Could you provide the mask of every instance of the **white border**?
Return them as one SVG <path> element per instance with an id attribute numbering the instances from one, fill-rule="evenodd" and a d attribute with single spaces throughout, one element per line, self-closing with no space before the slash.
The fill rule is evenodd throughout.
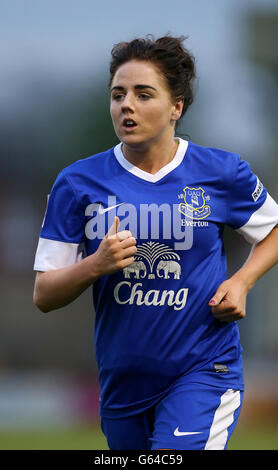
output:
<path id="1" fill-rule="evenodd" d="M 81 244 L 74 243 L 68 243 L 60 241 L 57 241 L 40 237 L 35 257 L 34 268 L 32 268 L 36 271 L 47 271 L 61 268 L 72 265 L 76 263 L 82 259 L 82 251 L 80 251 Z"/>
<path id="2" fill-rule="evenodd" d="M 228 428 L 233 424 L 234 418 L 234 413 L 240 405 L 240 391 L 229 389 L 221 396 L 221 401 L 219 406 L 216 411 L 214 417 L 210 430 L 209 438 L 205 446 L 205 450 L 224 450 L 227 442 L 228 436 Z"/>
<path id="3" fill-rule="evenodd" d="M 278 205 L 268 193 L 266 199 L 262 206 L 256 211 L 253 213 L 247 223 L 236 230 L 236 232 L 243 236 L 248 243 L 254 244 L 258 243 L 264 239 L 268 235 L 278 222 Z"/>
<path id="4" fill-rule="evenodd" d="M 168 174 L 181 164 L 186 153 L 188 146 L 188 141 L 182 139 L 177 136 L 175 139 L 179 145 L 176 153 L 173 159 L 167 164 L 160 169 L 157 173 L 153 174 L 147 172 L 130 163 L 124 156 L 122 152 L 122 142 L 114 147 L 114 154 L 116 158 L 119 163 L 123 168 L 139 178 L 149 182 L 154 183 L 158 181 Z"/>

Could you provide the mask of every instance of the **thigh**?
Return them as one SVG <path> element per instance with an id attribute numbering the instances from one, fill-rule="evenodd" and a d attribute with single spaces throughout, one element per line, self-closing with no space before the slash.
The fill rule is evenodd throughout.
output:
<path id="1" fill-rule="evenodd" d="M 242 401 L 242 392 L 230 389 L 221 389 L 203 384 L 195 383 L 190 384 L 182 384 L 176 387 L 167 394 L 155 407 L 154 424 L 153 435 L 151 439 L 152 443 L 152 449 L 207 450 L 222 450 L 226 449 L 228 441 L 238 419 Z"/>
<path id="2" fill-rule="evenodd" d="M 103 432 L 106 437 L 108 445 L 110 450 L 151 450 L 151 443 L 150 439 L 153 431 L 153 411 L 150 410 L 145 412 L 128 417 L 115 419 L 105 418 L 101 418 L 101 427 Z"/>

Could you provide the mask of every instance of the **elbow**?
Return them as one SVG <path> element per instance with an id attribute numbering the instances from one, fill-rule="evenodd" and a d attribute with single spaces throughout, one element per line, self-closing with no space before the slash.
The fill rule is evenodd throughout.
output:
<path id="1" fill-rule="evenodd" d="M 48 313 L 51 309 L 44 303 L 42 298 L 38 295 L 38 294 L 34 289 L 33 298 L 33 302 L 36 307 L 43 313 Z"/>
<path id="2" fill-rule="evenodd" d="M 43 313 L 48 313 L 51 309 L 49 305 L 48 299 L 48 295 L 44 295 L 47 293 L 47 286 L 42 281 L 42 277 L 43 273 L 37 273 L 37 274 L 34 285 L 33 296 L 33 302 L 36 307 Z"/>

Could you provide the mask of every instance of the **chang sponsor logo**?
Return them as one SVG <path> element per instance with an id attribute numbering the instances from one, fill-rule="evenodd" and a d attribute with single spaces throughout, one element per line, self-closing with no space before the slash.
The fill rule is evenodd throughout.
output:
<path id="1" fill-rule="evenodd" d="M 135 256 L 135 261 L 130 265 L 123 269 L 123 275 L 125 279 L 165 279 L 179 280 L 181 276 L 181 270 L 180 257 L 170 246 L 156 242 L 150 241 L 137 246 L 137 252 Z M 125 280 L 118 283 L 114 289 L 114 297 L 116 302 L 121 305 L 127 304 L 140 306 L 144 305 L 157 307 L 167 305 L 174 308 L 174 310 L 180 310 L 184 308 L 187 302 L 188 288 L 182 288 L 177 290 L 171 289 L 152 289 L 144 291 L 142 282 L 133 283 Z"/>
<path id="2" fill-rule="evenodd" d="M 143 283 L 136 283 L 132 286 L 131 282 L 127 281 L 122 281 L 115 286 L 114 291 L 114 297 L 117 303 L 121 305 L 127 304 L 131 305 L 135 304 L 138 306 L 146 305 L 144 306 L 164 306 L 165 304 L 169 306 L 173 306 L 174 310 L 180 310 L 185 307 L 187 299 L 188 292 L 188 288 L 181 288 L 176 292 L 173 290 L 164 290 L 152 289 L 145 292 L 142 289 Z"/>

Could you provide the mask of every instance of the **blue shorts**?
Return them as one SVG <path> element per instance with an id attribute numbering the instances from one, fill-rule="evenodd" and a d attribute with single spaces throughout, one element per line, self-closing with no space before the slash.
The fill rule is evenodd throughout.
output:
<path id="1" fill-rule="evenodd" d="M 186 450 L 223 450 L 227 448 L 228 441 L 235 427 L 239 416 L 243 395 L 242 391 L 230 389 L 225 389 L 196 382 L 187 384 L 183 383 L 178 384 L 172 389 L 156 404 L 151 408 L 141 413 L 126 417 L 113 419 L 102 417 L 101 422 L 102 430 L 106 437 L 110 450 L 148 450 L 163 449 Z"/>

